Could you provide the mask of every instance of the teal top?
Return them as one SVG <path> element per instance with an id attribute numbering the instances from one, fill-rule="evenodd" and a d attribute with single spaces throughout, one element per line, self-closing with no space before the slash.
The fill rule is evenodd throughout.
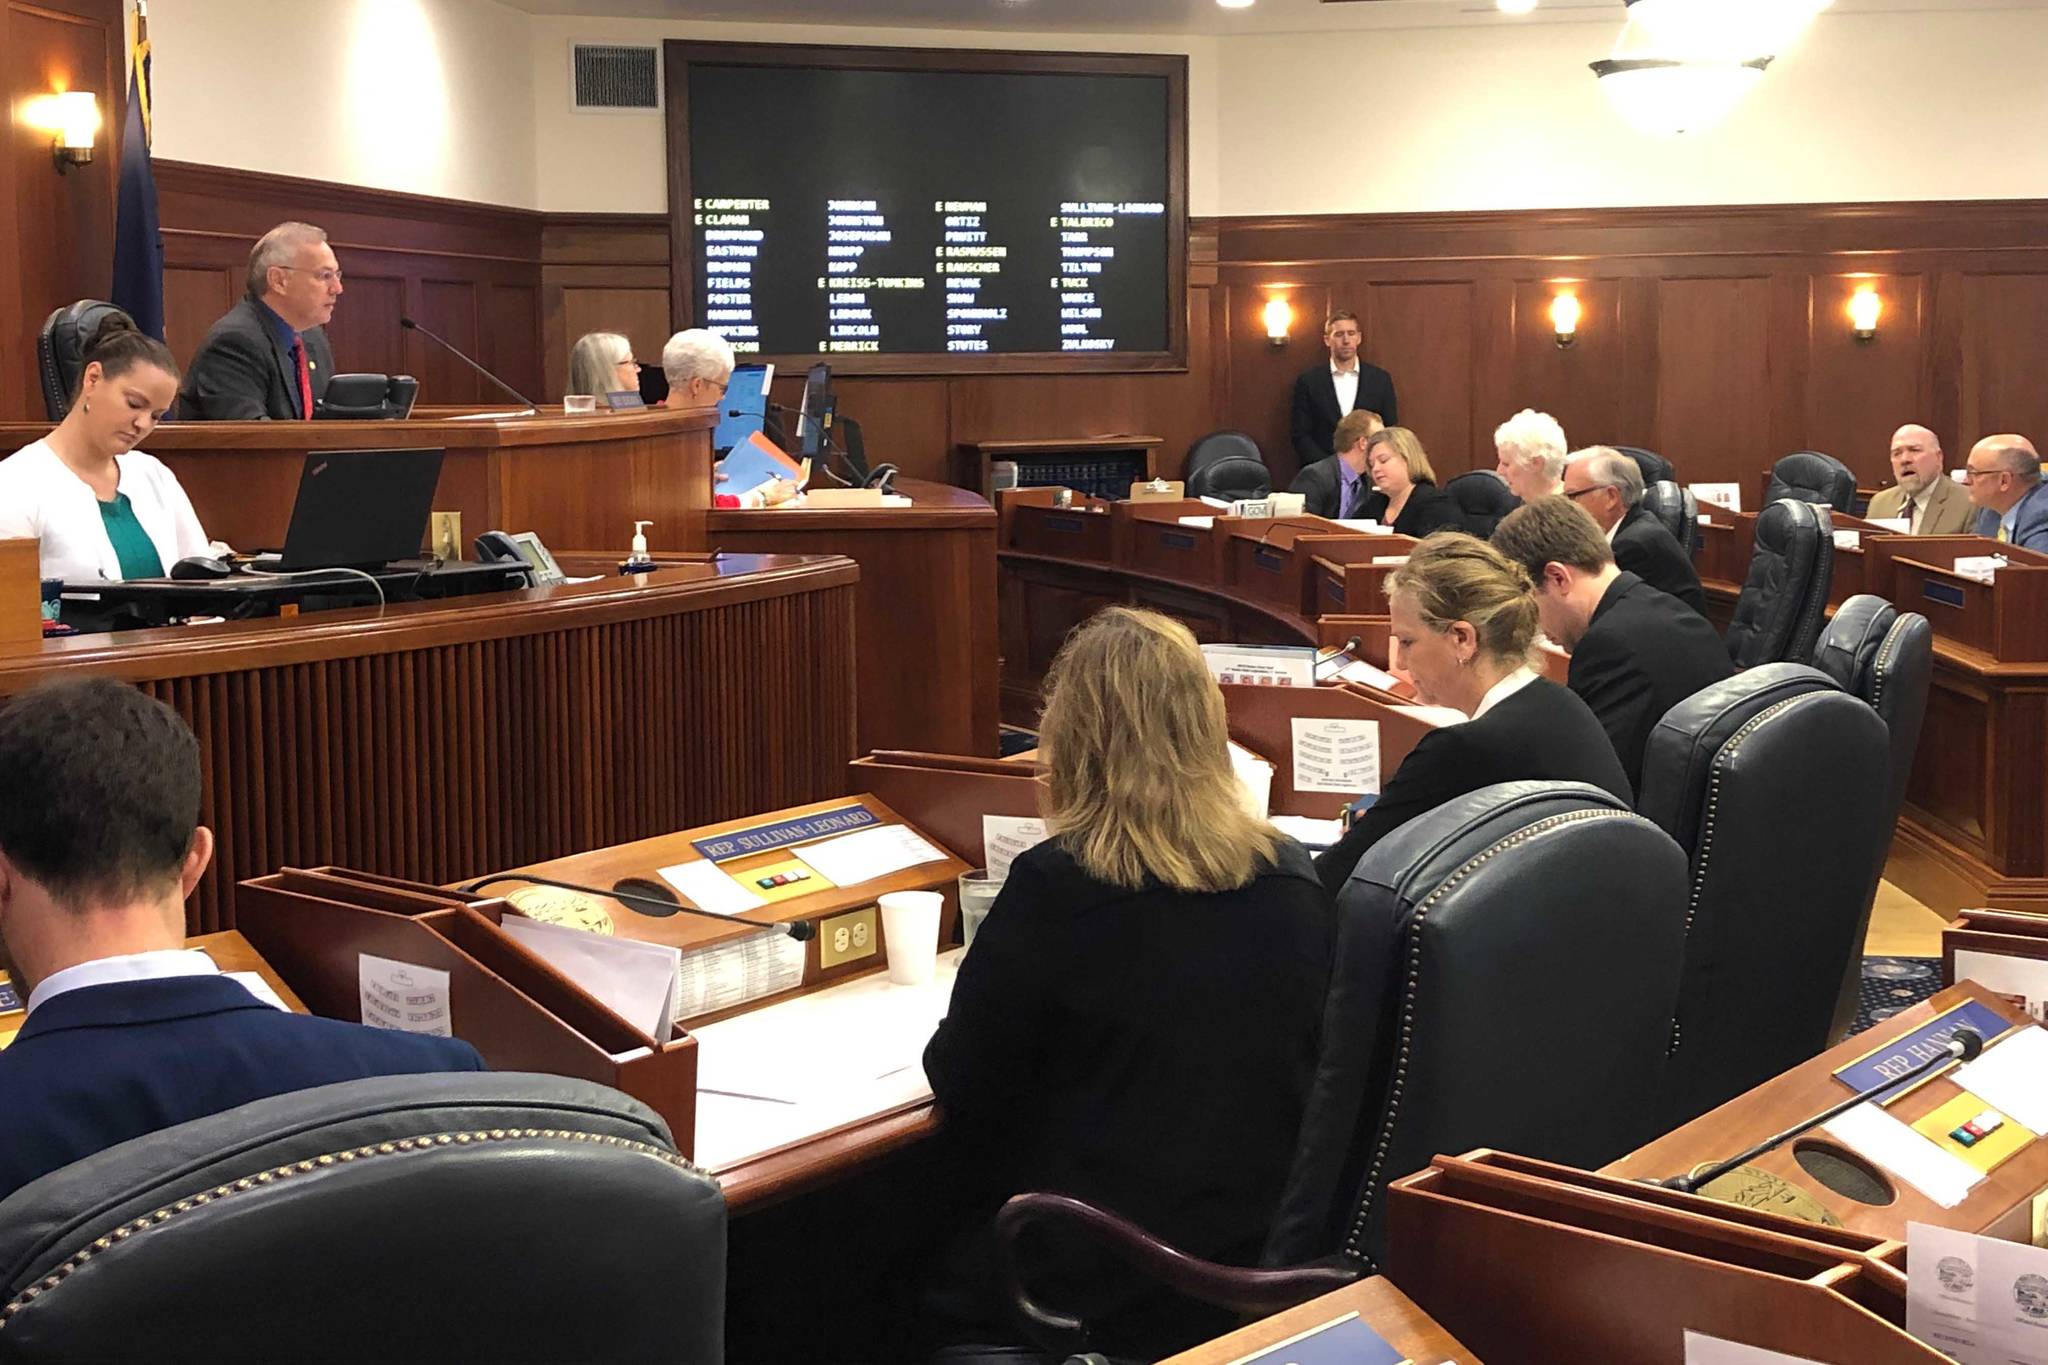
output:
<path id="1" fill-rule="evenodd" d="M 117 492 L 114 502 L 99 502 L 98 506 L 108 538 L 117 555 L 122 579 L 162 578 L 164 570 L 159 552 L 137 518 L 127 495 Z"/>

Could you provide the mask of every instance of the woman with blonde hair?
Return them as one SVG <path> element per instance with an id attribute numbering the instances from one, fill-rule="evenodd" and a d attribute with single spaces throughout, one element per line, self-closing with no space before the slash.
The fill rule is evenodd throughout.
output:
<path id="1" fill-rule="evenodd" d="M 584 335 L 571 347 L 566 394 L 592 395 L 602 403 L 614 392 L 640 392 L 640 367 L 633 355 L 630 341 L 624 335 L 608 332 L 593 332 Z"/>
<path id="2" fill-rule="evenodd" d="M 1386 833 L 1449 800 L 1494 783 L 1529 780 L 1592 782 L 1628 802 L 1631 786 L 1598 719 L 1575 693 L 1537 675 L 1527 662 L 1539 622 L 1532 584 L 1525 571 L 1482 540 L 1449 532 L 1426 539 L 1385 581 L 1390 605 L 1390 668 L 1410 679 L 1425 704 L 1449 707 L 1471 718 L 1464 723 L 1440 727 L 1423 736 L 1387 781 L 1380 796 L 1315 863 L 1326 889 L 1337 896 L 1363 854 Z"/>
<path id="3" fill-rule="evenodd" d="M 1437 487 L 1433 469 L 1419 439 L 1411 429 L 1395 426 L 1381 429 L 1367 439 L 1365 473 L 1373 488 L 1361 507 L 1360 515 L 1390 527 L 1397 533 L 1418 538 L 1439 530 L 1466 530 L 1462 516 L 1454 501 Z"/>
<path id="4" fill-rule="evenodd" d="M 1009 1195 L 1032 1190 L 1063 1192 L 1124 1215 L 1194 1254 L 1250 1265 L 1277 1208 L 1316 1060 L 1319 1022 L 1332 954 L 1333 913 L 1303 849 L 1246 810 L 1231 766 L 1223 701 L 1188 630 L 1163 615 L 1111 607 L 1072 633 L 1050 672 L 1040 740 L 1048 770 L 1047 841 L 1019 856 L 959 971 L 946 1016 L 923 1059 L 961 1170 L 976 1172 L 967 1227 L 934 1301 L 954 1341 L 1001 1342 L 1006 1318 L 990 1269 L 987 1220 Z M 1049 1240 L 1032 1254 L 1026 1280 L 1058 1304 L 1103 1325 L 1102 1349 L 1154 1359 L 1207 1336 L 1215 1324 L 1145 1298 L 1131 1281 L 1083 1248 Z"/>

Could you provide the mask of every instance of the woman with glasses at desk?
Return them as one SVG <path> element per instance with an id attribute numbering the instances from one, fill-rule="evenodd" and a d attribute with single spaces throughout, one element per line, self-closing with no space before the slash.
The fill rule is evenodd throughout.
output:
<path id="1" fill-rule="evenodd" d="M 998 1343 L 1007 1336 L 987 1220 L 1008 1196 L 1030 1190 L 1068 1194 L 1120 1214 L 1195 1255 L 1252 1265 L 1278 1205 L 1315 1064 L 1321 1011 L 1333 952 L 1333 913 L 1302 848 L 1245 809 L 1228 751 L 1224 703 L 1188 630 L 1160 614 L 1110 607 L 1073 633 L 1051 669 L 1040 739 L 1048 769 L 1047 841 L 1019 856 L 960 968 L 948 1011 L 923 1058 L 958 1170 L 972 1174 L 961 1195 L 967 1223 L 931 1302 L 951 1343 Z M 1050 1242 L 1033 1250 L 1025 1276 L 1037 1294 L 1101 1326 L 1100 1349 L 1154 1358 L 1209 1335 L 1217 1324 L 1176 1301 L 1155 1300 L 1086 1247 Z"/>
<path id="2" fill-rule="evenodd" d="M 209 542 L 181 485 L 166 466 L 138 449 L 176 398 L 180 370 L 166 346 L 139 331 L 126 314 L 110 310 L 88 343 L 80 386 L 64 419 L 46 436 L 0 461 L 0 537 L 38 537 L 42 578 L 77 582 L 161 577 L 181 557 L 210 555 Z"/>
<path id="3" fill-rule="evenodd" d="M 609 396 L 614 393 L 640 393 L 640 365 L 634 357 L 630 341 L 620 333 L 594 332 L 583 335 L 574 345 L 570 355 L 566 394 L 594 396 L 600 404 L 609 406 Z"/>

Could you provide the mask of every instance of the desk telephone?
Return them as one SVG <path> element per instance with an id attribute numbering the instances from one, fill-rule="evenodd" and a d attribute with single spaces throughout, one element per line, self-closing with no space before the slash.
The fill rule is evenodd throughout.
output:
<path id="1" fill-rule="evenodd" d="M 515 563 L 527 567 L 532 585 L 537 587 L 559 585 L 567 578 L 556 561 L 534 532 L 507 533 L 492 529 L 479 535 L 474 543 L 478 561 L 486 563 Z"/>

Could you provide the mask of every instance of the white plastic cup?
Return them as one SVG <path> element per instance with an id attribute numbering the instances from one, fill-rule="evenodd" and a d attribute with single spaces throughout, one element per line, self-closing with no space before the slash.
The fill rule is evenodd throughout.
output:
<path id="1" fill-rule="evenodd" d="M 916 985 L 931 981 L 935 974 L 939 930 L 943 899 L 941 893 L 930 891 L 903 891 L 883 894 L 878 900 L 887 955 L 889 979 L 895 984 Z"/>
<path id="2" fill-rule="evenodd" d="M 586 395 L 570 394 L 564 396 L 563 405 L 565 414 L 586 414 L 595 412 L 597 403 L 596 395 Z"/>

